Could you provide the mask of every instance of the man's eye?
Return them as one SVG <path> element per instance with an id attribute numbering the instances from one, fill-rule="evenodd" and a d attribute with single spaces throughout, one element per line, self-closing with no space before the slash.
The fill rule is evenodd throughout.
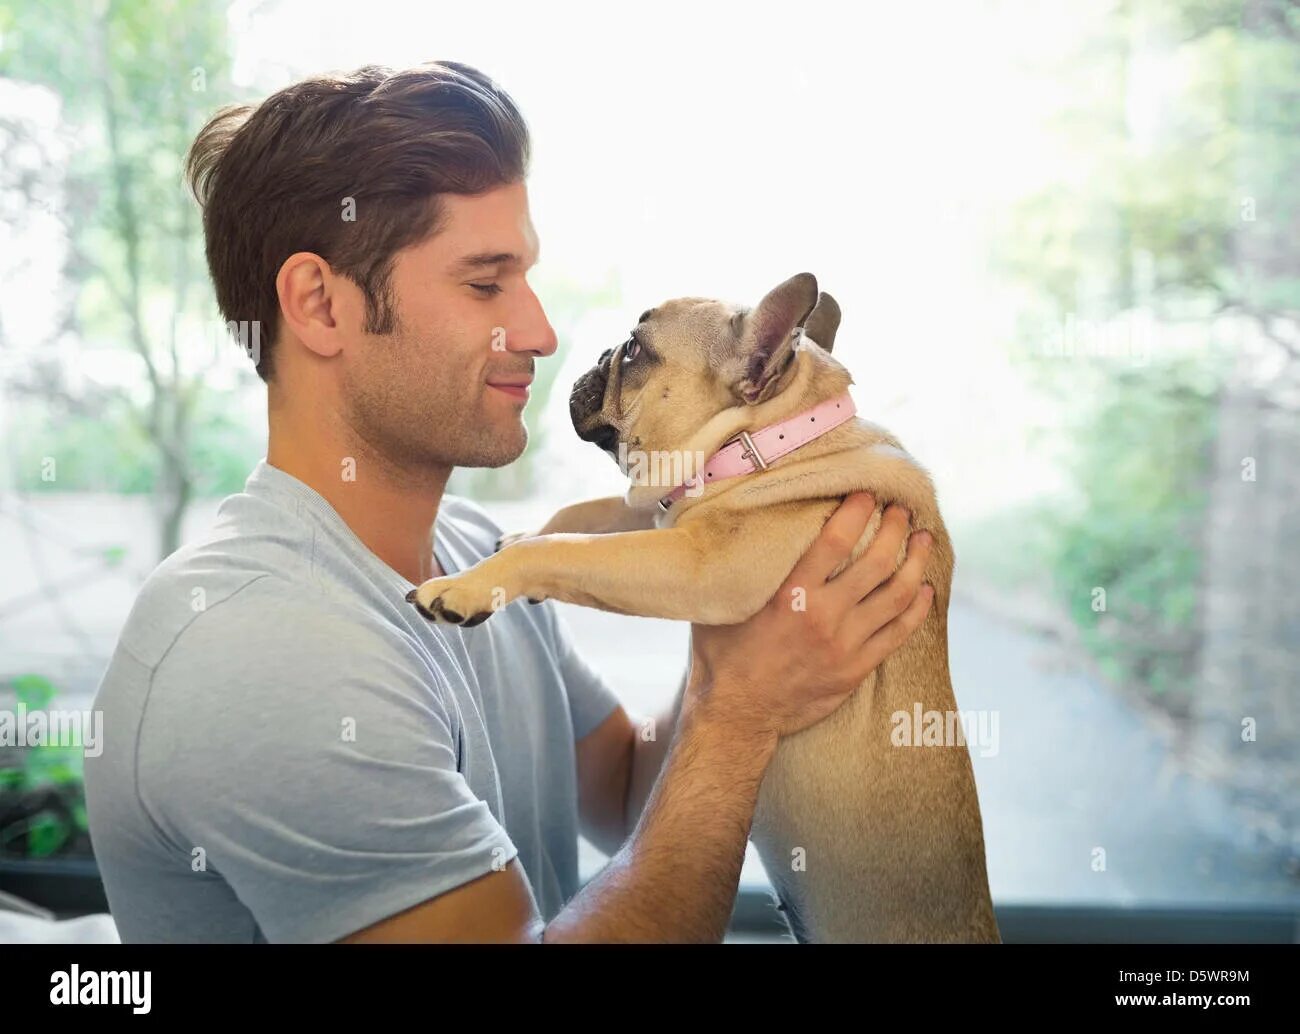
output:
<path id="1" fill-rule="evenodd" d="M 500 293 L 503 289 L 497 284 L 491 283 L 485 284 L 472 284 L 468 285 L 486 296 L 490 296 Z"/>
<path id="2" fill-rule="evenodd" d="M 630 338 L 626 344 L 622 360 L 626 362 L 636 358 L 641 349 L 640 343 L 634 338 Z"/>

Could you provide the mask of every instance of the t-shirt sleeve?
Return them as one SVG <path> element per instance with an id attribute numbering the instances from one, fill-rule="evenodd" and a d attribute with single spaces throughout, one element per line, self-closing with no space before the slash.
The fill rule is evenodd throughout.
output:
<path id="1" fill-rule="evenodd" d="M 225 603 L 191 623 L 156 670 L 140 735 L 140 797 L 183 849 L 225 880 L 271 942 L 331 942 L 503 867 L 518 853 L 506 832 L 458 770 L 457 727 L 438 674 L 394 630 L 316 605 L 297 605 L 283 593 L 254 606 Z"/>
<path id="2" fill-rule="evenodd" d="M 575 740 L 580 740 L 600 725 L 622 702 L 600 673 L 578 650 L 567 621 L 555 603 L 549 602 L 542 605 L 550 612 L 555 649 L 569 702 Z"/>

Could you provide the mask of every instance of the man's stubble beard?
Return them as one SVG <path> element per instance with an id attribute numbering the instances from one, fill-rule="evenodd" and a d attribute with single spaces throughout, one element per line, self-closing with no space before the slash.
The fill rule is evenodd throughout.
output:
<path id="1" fill-rule="evenodd" d="M 400 326 L 390 335 L 373 336 L 367 375 L 347 382 L 345 394 L 345 419 L 360 442 L 397 470 L 415 472 L 451 467 L 502 467 L 520 457 L 528 442 L 528 432 L 521 415 L 507 418 L 508 405 L 493 406 L 497 416 L 488 420 L 487 409 L 493 402 L 483 396 L 496 390 L 465 377 L 412 375 L 414 356 L 435 354 L 434 348 L 411 340 Z"/>

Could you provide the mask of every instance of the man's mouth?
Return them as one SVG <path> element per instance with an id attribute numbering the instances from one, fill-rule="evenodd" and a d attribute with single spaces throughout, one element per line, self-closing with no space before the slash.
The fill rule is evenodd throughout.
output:
<path id="1" fill-rule="evenodd" d="M 503 378 L 487 382 L 488 386 L 519 401 L 527 401 L 530 393 L 529 388 L 533 378 L 527 377 L 517 377 L 515 378 Z"/>

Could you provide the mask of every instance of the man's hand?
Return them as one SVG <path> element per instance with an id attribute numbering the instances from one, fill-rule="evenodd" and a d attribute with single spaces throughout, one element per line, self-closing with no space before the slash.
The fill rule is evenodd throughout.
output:
<path id="1" fill-rule="evenodd" d="M 907 536 L 909 516 L 901 506 L 889 506 L 873 541 L 860 557 L 829 582 L 827 577 L 850 555 L 876 509 L 870 493 L 856 493 L 848 497 L 827 521 L 816 540 L 766 606 L 742 624 L 719 626 L 692 625 L 691 692 L 703 693 L 719 710 L 740 716 L 749 725 L 783 737 L 816 723 L 836 709 L 888 655 L 900 646 L 927 617 L 934 589 L 922 581 L 932 539 L 926 531 Z M 905 538 L 908 543 L 906 561 L 895 571 L 897 556 Z M 795 589 L 802 589 L 801 609 L 795 608 Z"/>

